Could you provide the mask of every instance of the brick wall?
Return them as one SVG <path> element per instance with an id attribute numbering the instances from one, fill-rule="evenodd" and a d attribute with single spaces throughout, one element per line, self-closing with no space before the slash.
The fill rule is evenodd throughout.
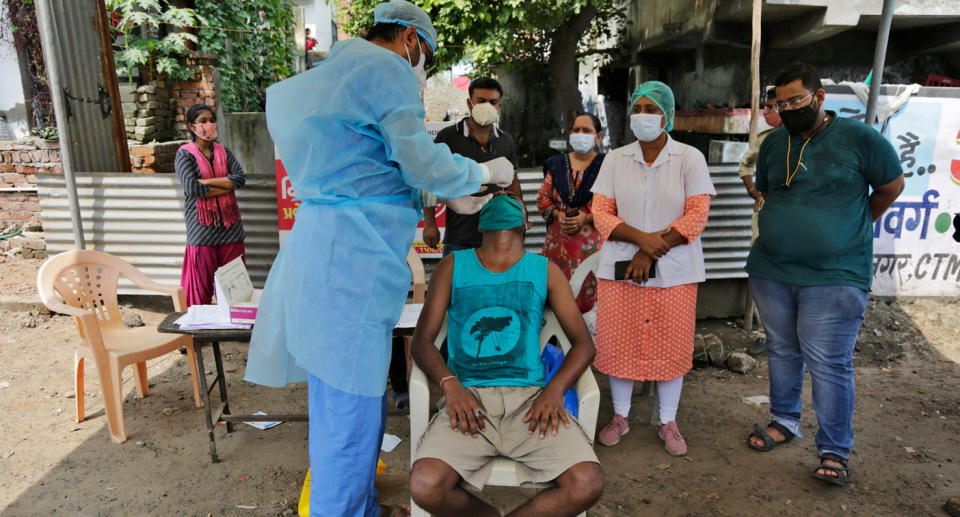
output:
<path id="1" fill-rule="evenodd" d="M 60 142 L 43 140 L 38 138 L 20 142 L 8 141 L 0 141 L 0 226 L 7 228 L 18 227 L 32 219 L 38 219 L 40 214 L 39 198 L 36 191 L 37 173 L 61 173 Z"/>
<path id="2" fill-rule="evenodd" d="M 209 52 L 193 51 L 186 61 L 186 65 L 196 70 L 196 75 L 193 81 L 174 83 L 170 90 L 171 104 L 175 109 L 174 129 L 178 132 L 177 138 L 188 138 L 188 133 L 185 120 L 185 114 L 188 109 L 195 104 L 205 104 L 216 109 L 216 99 L 214 75 L 214 70 L 220 61 L 217 52 Z"/>
<path id="3" fill-rule="evenodd" d="M 173 173 L 175 155 L 179 147 L 188 141 L 184 140 L 176 140 L 174 141 L 152 144 L 131 144 L 129 147 L 132 171 L 136 173 Z"/>
<path id="4" fill-rule="evenodd" d="M 176 112 L 170 101 L 170 81 L 152 81 L 148 84 L 141 86 L 122 84 L 120 88 L 127 138 L 141 143 L 153 141 L 165 142 L 174 138 L 173 121 Z"/>

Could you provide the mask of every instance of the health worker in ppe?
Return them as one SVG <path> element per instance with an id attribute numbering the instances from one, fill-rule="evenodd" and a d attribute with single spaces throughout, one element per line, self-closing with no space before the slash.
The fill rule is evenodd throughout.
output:
<path id="1" fill-rule="evenodd" d="M 478 210 L 489 197 L 470 197 L 485 183 L 508 185 L 513 179 L 513 165 L 504 159 L 482 165 L 453 153 L 432 141 L 426 130 L 420 92 L 426 80 L 425 66 L 436 50 L 437 34 L 426 12 L 405 0 L 396 0 L 376 6 L 374 24 L 366 38 L 339 42 L 319 66 L 267 88 L 267 125 L 300 203 L 295 224 L 274 262 L 266 282 L 252 336 L 245 380 L 277 388 L 292 382 L 308 382 L 309 412 L 309 447 L 311 466 L 310 515 L 341 516 L 380 516 L 374 477 L 385 424 L 387 372 L 391 353 L 391 333 L 402 311 L 412 276 L 405 262 L 419 218 L 420 190 L 429 191 L 466 210 Z"/>

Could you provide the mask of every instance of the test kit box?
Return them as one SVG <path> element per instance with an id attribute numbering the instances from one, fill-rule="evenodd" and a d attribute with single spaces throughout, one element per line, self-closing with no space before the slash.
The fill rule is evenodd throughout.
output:
<path id="1" fill-rule="evenodd" d="M 251 280 L 241 257 L 237 257 L 233 260 L 215 271 L 215 286 L 217 301 L 217 305 L 229 310 L 231 324 L 254 324 L 262 291 L 254 288 Z"/>

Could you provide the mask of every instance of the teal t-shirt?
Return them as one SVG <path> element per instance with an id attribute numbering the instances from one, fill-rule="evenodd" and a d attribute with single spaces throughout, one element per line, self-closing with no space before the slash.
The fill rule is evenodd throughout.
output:
<path id="1" fill-rule="evenodd" d="M 872 280 L 873 231 L 869 199 L 870 189 L 890 183 L 902 174 L 901 164 L 894 148 L 879 132 L 861 122 L 846 118 L 838 118 L 834 112 L 828 111 L 832 121 L 823 131 L 812 138 L 803 150 L 802 161 L 788 188 L 784 188 L 789 164 L 791 174 L 797 166 L 805 139 L 790 134 L 784 127 L 772 131 L 761 145 L 756 170 L 756 188 L 768 194 L 758 215 L 759 235 L 749 254 L 746 270 L 752 276 L 790 285 L 847 285 L 869 290 Z M 787 160 L 788 137 L 792 154 Z"/>
<path id="2" fill-rule="evenodd" d="M 448 315 L 448 366 L 464 386 L 545 386 L 545 378 L 539 343 L 542 316 L 546 302 L 548 265 L 545 257 L 528 252 L 509 269 L 501 273 L 491 272 L 481 264 L 474 249 L 454 252 L 454 267 Z"/>

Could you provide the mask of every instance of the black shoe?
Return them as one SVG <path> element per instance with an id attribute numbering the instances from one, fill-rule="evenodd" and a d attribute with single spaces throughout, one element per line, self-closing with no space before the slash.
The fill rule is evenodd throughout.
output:
<path id="1" fill-rule="evenodd" d="M 749 347 L 747 351 L 749 355 L 755 357 L 759 356 L 763 354 L 767 351 L 766 340 L 765 338 L 757 338 L 755 342 Z"/>
<path id="2" fill-rule="evenodd" d="M 393 397 L 394 401 L 398 409 L 402 409 L 401 410 L 409 408 L 409 393 L 405 392 L 400 393 L 394 392 Z"/>

